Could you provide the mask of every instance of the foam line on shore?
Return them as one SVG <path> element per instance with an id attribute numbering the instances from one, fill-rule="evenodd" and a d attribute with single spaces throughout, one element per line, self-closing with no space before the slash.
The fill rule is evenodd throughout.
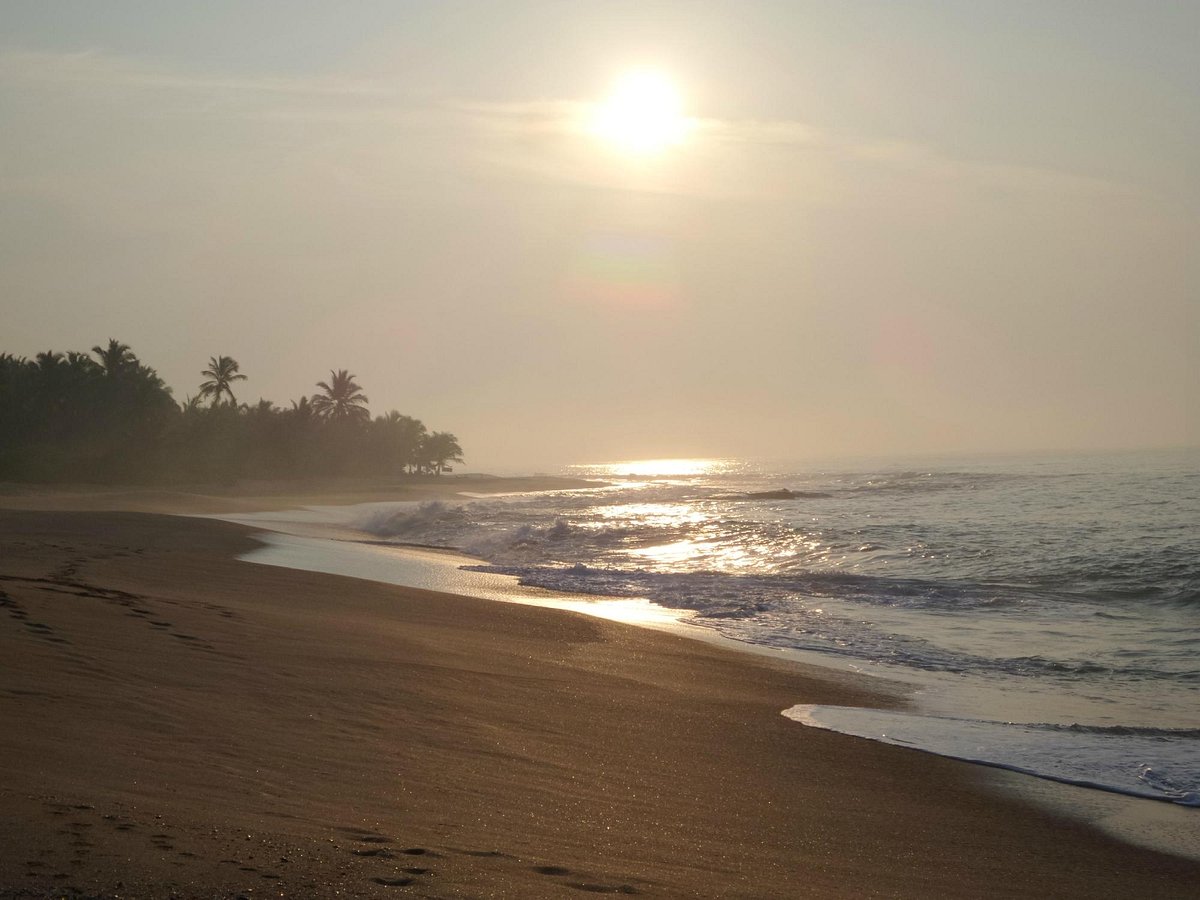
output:
<path id="1" fill-rule="evenodd" d="M 1181 747 L 1200 762 L 1200 732 L 1194 729 L 1139 729 L 1133 735 L 1124 727 L 1107 728 L 990 721 L 872 709 L 798 705 L 785 710 L 782 715 L 808 726 L 838 732 L 1064 783 L 1191 807 L 1200 807 L 1200 791 L 1191 782 L 1181 783 L 1173 776 L 1171 765 L 1161 763 L 1167 748 L 1178 753 Z M 1124 765 L 1130 739 L 1140 741 L 1141 762 L 1135 769 Z M 1108 746 L 1115 740 L 1122 741 L 1121 753 L 1113 757 Z"/>

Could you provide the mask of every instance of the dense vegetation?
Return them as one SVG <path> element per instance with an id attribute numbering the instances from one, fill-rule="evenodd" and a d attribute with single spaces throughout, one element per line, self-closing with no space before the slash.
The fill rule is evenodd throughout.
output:
<path id="1" fill-rule="evenodd" d="M 372 419 L 362 390 L 348 370 L 331 371 L 329 381 L 317 382 L 318 392 L 281 408 L 264 399 L 252 405 L 237 401 L 233 387 L 246 380 L 235 360 L 226 356 L 213 357 L 202 373 L 198 393 L 179 405 L 155 370 L 142 363 L 126 345 L 114 340 L 91 349 L 93 354 L 45 352 L 28 359 L 0 353 L 0 480 L 21 481 L 151 482 L 233 482 L 243 478 L 285 478 L 352 475 L 442 474 L 463 456 L 454 434 L 428 431 L 420 420 L 393 411 Z"/>

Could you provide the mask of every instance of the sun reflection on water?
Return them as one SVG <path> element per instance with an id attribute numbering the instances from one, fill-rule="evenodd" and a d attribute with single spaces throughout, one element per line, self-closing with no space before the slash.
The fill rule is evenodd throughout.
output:
<path id="1" fill-rule="evenodd" d="M 690 477 L 718 474 L 733 470 L 734 464 L 730 460 L 710 458 L 664 458 L 654 459 L 634 460 L 570 467 L 576 469 L 586 469 L 598 476 L 625 478 L 678 477 Z"/>
<path id="2" fill-rule="evenodd" d="M 634 555 L 640 556 L 661 564 L 676 564 L 686 562 L 707 554 L 711 548 L 708 544 L 691 540 L 681 540 L 675 542 L 648 547 L 632 551 Z"/>
<path id="3" fill-rule="evenodd" d="M 603 519 L 627 521 L 641 525 L 664 527 L 703 523 L 709 520 L 706 511 L 691 503 L 626 503 L 597 510 L 597 515 Z"/>

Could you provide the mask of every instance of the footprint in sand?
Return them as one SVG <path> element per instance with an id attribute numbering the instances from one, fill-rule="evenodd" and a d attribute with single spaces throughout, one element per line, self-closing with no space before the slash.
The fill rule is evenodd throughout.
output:
<path id="1" fill-rule="evenodd" d="M 566 886 L 585 892 L 594 893 L 624 894 L 628 895 L 639 894 L 639 890 L 630 884 L 622 884 L 618 885 L 578 881 L 580 882 L 567 882 Z M 547 876 L 565 876 L 573 874 L 570 870 L 565 867 L 553 865 L 532 866 L 532 871 Z"/>
<path id="2" fill-rule="evenodd" d="M 477 857 L 490 858 L 499 858 L 512 859 L 516 858 L 497 850 L 460 850 L 459 852 L 465 855 Z"/>
<path id="3" fill-rule="evenodd" d="M 419 847 L 411 847 L 402 850 L 401 853 L 411 856 L 427 856 L 430 858 L 441 858 L 441 855 L 433 851 Z"/>
<path id="4" fill-rule="evenodd" d="M 27 614 L 22 606 L 7 593 L 0 591 L 0 609 L 6 609 L 13 618 L 22 620 L 26 618 Z"/>
<path id="5" fill-rule="evenodd" d="M 635 895 L 641 893 L 631 885 L 626 884 L 618 885 L 609 885 L 594 883 L 581 883 L 568 883 L 569 887 L 586 892 Z"/>

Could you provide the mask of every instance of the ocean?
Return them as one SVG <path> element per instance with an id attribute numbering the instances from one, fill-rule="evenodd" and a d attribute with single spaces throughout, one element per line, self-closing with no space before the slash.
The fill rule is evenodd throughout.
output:
<path id="1" fill-rule="evenodd" d="M 901 682 L 911 694 L 912 708 L 903 712 L 799 705 L 783 712 L 798 722 L 1070 783 L 1200 807 L 1200 450 L 919 460 L 879 460 L 824 464 L 732 459 L 644 461 L 571 466 L 558 473 L 603 481 L 604 487 L 519 494 L 466 496 L 453 502 L 373 504 L 341 510 L 338 519 L 389 543 L 454 549 L 467 556 L 466 572 L 542 589 L 592 597 L 597 605 L 639 602 L 746 644 L 796 653 L 828 665 Z"/>

